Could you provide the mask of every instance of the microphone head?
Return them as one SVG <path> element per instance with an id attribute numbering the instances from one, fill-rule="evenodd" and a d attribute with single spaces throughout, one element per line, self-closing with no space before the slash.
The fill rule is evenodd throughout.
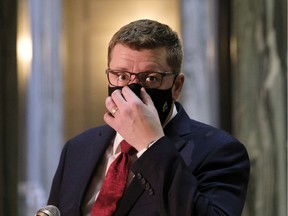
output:
<path id="1" fill-rule="evenodd" d="M 52 205 L 49 205 L 43 208 L 44 209 L 39 209 L 36 214 L 35 216 L 60 216 L 60 212 L 58 208 L 57 207 Z"/>

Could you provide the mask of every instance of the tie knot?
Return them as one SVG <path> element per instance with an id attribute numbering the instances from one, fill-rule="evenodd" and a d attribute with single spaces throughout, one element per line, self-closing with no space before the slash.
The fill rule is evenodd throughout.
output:
<path id="1" fill-rule="evenodd" d="M 124 140 L 123 141 L 122 140 L 120 144 L 121 146 L 121 151 L 122 153 L 126 153 L 130 155 L 137 153 L 137 150 L 129 144 Z"/>

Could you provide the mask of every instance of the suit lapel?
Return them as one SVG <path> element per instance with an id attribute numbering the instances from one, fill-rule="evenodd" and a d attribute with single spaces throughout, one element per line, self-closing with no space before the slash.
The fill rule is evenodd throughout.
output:
<path id="1" fill-rule="evenodd" d="M 134 178 L 124 193 L 122 198 L 119 204 L 118 203 L 118 208 L 116 212 L 115 216 L 120 216 L 127 215 L 129 211 L 134 204 L 137 200 L 140 195 L 144 192 L 144 188 L 140 185 L 139 181 L 138 181 Z"/>
<path id="2" fill-rule="evenodd" d="M 85 164 L 80 165 L 85 168 L 85 172 L 86 172 L 81 180 L 81 193 L 79 197 L 78 204 L 81 207 L 86 191 L 89 187 L 91 178 L 94 174 L 96 168 L 100 161 L 102 156 L 106 150 L 111 141 L 115 135 L 115 131 L 111 128 L 107 126 L 105 126 L 93 137 L 89 137 L 89 140 L 87 140 L 87 147 L 82 146 L 82 150 L 86 151 L 87 160 L 85 160 Z"/>

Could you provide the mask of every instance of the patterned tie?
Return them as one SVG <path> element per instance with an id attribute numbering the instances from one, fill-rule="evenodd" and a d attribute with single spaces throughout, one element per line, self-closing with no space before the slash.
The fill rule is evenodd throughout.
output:
<path id="1" fill-rule="evenodd" d="M 122 196 L 124 191 L 128 175 L 130 162 L 130 155 L 135 154 L 137 151 L 124 140 L 120 143 L 121 147 L 121 152 L 119 156 L 113 161 L 109 168 L 98 196 L 94 204 L 92 209 L 91 216 L 112 216 L 115 212 L 117 203 Z"/>

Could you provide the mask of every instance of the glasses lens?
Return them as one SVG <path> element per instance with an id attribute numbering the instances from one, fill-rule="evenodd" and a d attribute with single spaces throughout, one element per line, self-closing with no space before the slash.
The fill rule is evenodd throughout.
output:
<path id="1" fill-rule="evenodd" d="M 160 86 L 162 81 L 162 75 L 160 73 L 152 72 L 143 72 L 138 74 L 138 78 L 140 82 L 144 87 L 149 88 L 156 88 Z"/>
<path id="2" fill-rule="evenodd" d="M 130 74 L 128 72 L 116 71 L 108 71 L 108 78 L 110 82 L 110 84 L 114 85 L 115 86 L 124 86 L 128 84 L 130 80 Z"/>

